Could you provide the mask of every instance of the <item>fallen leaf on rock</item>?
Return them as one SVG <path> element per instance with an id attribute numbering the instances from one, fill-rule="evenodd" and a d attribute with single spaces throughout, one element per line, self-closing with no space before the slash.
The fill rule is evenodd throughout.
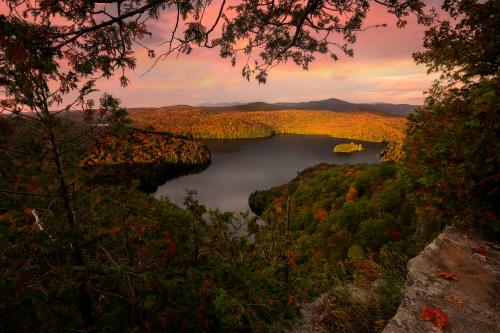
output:
<path id="1" fill-rule="evenodd" d="M 436 327 L 441 330 L 449 324 L 449 320 L 448 315 L 439 308 L 434 308 L 427 306 L 425 306 L 422 310 L 422 314 L 421 316 L 422 320 L 427 321 L 432 321 L 435 327 Z"/>
<path id="2" fill-rule="evenodd" d="M 459 281 L 458 277 L 454 272 L 444 271 L 439 270 L 435 273 L 444 279 L 452 281 Z"/>
<path id="3" fill-rule="evenodd" d="M 460 301 L 459 299 L 452 295 L 445 295 L 444 298 L 447 302 L 451 303 L 461 308 L 465 307 L 464 306 L 464 302 Z"/>
<path id="4" fill-rule="evenodd" d="M 485 246 L 481 245 L 478 246 L 471 249 L 474 251 L 474 252 L 484 256 L 486 255 L 486 250 Z"/>

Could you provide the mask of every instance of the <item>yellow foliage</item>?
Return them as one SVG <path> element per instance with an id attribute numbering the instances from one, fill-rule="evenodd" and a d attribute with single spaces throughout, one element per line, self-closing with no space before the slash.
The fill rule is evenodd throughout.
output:
<path id="1" fill-rule="evenodd" d="M 357 151 L 361 151 L 364 150 L 362 144 L 356 144 L 352 142 L 348 143 L 344 143 L 340 144 L 334 146 L 333 152 L 336 153 L 349 153 Z"/>
<path id="2" fill-rule="evenodd" d="M 407 118 L 368 111 L 342 112 L 307 110 L 251 111 L 226 110 L 222 111 L 216 111 L 199 108 L 164 107 L 153 109 L 144 109 L 131 114 L 137 126 L 142 128 L 151 127 L 158 131 L 164 131 L 176 134 L 189 135 L 198 138 L 247 138 L 266 137 L 275 134 L 294 134 L 327 135 L 338 138 L 343 138 L 375 142 L 391 141 L 402 142 Z"/>

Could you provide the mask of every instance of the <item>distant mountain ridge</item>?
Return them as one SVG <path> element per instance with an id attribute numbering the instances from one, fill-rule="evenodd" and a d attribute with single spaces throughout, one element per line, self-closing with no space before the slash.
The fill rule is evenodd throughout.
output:
<path id="1" fill-rule="evenodd" d="M 341 112 L 347 112 L 359 110 L 368 110 L 379 111 L 395 115 L 406 116 L 414 112 L 415 108 L 419 105 L 382 103 L 353 103 L 334 98 L 324 100 L 292 103 L 284 102 L 275 103 L 255 102 L 242 104 L 222 103 L 204 104 L 200 106 L 216 109 L 236 109 L 245 111 L 264 110 L 300 109 L 301 110 L 327 110 Z"/>
<path id="2" fill-rule="evenodd" d="M 372 104 L 368 103 L 353 103 L 333 98 L 324 100 L 295 103 L 279 103 L 276 105 L 283 107 L 292 107 L 302 109 L 307 109 L 311 108 L 336 111 L 341 112 L 345 112 L 359 110 L 374 110 L 381 111 L 393 114 L 403 115 L 407 115 L 414 112 L 415 108 L 419 105 L 402 104 L 380 103 L 376 103 Z"/>

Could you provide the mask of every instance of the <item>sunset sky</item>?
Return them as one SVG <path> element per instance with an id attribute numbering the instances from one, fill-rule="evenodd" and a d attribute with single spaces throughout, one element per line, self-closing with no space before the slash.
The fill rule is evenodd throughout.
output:
<path id="1" fill-rule="evenodd" d="M 126 107 L 157 106 L 180 104 L 198 105 L 204 103 L 239 102 L 252 102 L 256 101 L 275 102 L 282 101 L 293 102 L 325 99 L 333 97 L 354 102 L 381 102 L 421 104 L 424 98 L 423 91 L 429 88 L 433 77 L 427 76 L 425 67 L 416 65 L 412 58 L 412 53 L 421 49 L 424 27 L 418 25 L 413 17 L 409 17 L 409 24 L 403 29 L 397 29 L 394 17 L 388 15 L 382 7 L 374 5 L 369 15 L 365 25 L 387 23 L 388 27 L 372 29 L 359 33 L 357 42 L 354 47 L 355 54 L 353 58 L 341 55 L 340 60 L 335 62 L 326 56 L 319 55 L 307 72 L 292 64 L 280 65 L 270 72 L 267 84 L 261 85 L 254 81 L 249 82 L 241 76 L 241 62 L 232 67 L 228 59 L 219 59 L 217 49 L 197 49 L 190 55 L 172 56 L 159 62 L 151 72 L 144 74 L 154 60 L 147 58 L 147 50 L 137 46 L 138 65 L 135 72 L 129 72 L 127 76 L 132 81 L 128 87 L 121 88 L 117 77 L 99 82 L 98 87 L 102 92 L 107 91 L 120 98 Z M 144 42 L 159 54 L 162 50 L 161 42 L 169 38 L 173 23 L 173 13 L 164 13 L 160 21 L 153 21 L 154 38 Z M 209 20 L 219 8 L 213 7 L 212 12 L 206 16 Z"/>

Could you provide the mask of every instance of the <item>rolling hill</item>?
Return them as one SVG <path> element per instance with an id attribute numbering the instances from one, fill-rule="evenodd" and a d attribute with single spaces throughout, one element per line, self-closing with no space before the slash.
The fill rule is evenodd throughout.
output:
<path id="1" fill-rule="evenodd" d="M 240 104 L 223 103 L 211 104 L 204 104 L 200 106 L 212 109 L 229 109 L 241 111 L 254 111 L 277 110 L 293 109 L 298 110 L 324 110 L 342 112 L 347 112 L 361 110 L 370 110 L 383 112 L 396 115 L 406 116 L 414 112 L 414 109 L 419 105 L 382 103 L 353 103 L 334 98 L 324 100 L 303 102 L 291 103 L 279 102 L 281 103 L 274 103 L 256 102 Z"/>

